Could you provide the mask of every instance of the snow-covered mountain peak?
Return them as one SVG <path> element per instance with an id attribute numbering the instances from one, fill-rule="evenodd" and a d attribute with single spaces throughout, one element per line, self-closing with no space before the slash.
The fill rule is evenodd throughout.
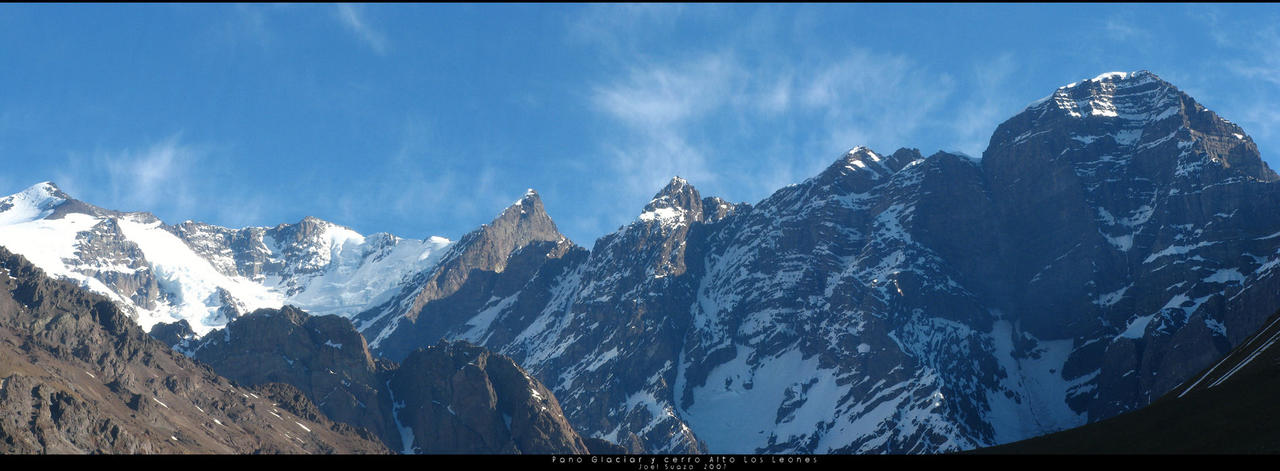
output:
<path id="1" fill-rule="evenodd" d="M 1071 88 L 1087 82 L 1114 82 L 1138 79 L 1146 79 L 1153 78 L 1158 80 L 1158 77 L 1146 70 L 1139 70 L 1141 71 L 1127 72 L 1120 71 L 1106 72 L 1098 75 L 1092 78 L 1078 82 L 1074 82 L 1070 84 L 1060 87 L 1060 89 Z"/>
<path id="2" fill-rule="evenodd" d="M 55 208 L 71 198 L 65 194 L 53 182 L 45 181 L 31 186 L 18 193 L 0 198 L 0 224 L 10 224 L 31 221 L 44 218 L 53 213 Z"/>
<path id="3" fill-rule="evenodd" d="M 44 181 L 31 186 L 23 191 L 28 192 L 35 191 L 49 196 L 60 197 L 64 199 L 70 199 L 53 181 Z"/>
<path id="4" fill-rule="evenodd" d="M 873 178 L 877 178 L 888 169 L 883 164 L 884 158 L 879 154 L 867 147 L 859 146 L 851 149 L 829 166 L 823 173 L 829 173 L 834 172 L 842 174 L 846 174 L 852 172 L 870 171 Z"/>
<path id="5" fill-rule="evenodd" d="M 1143 70 L 1134 72 L 1108 72 L 1089 79 L 1059 87 L 1054 93 L 1031 104 L 1027 109 L 1043 111 L 1055 110 L 1073 118 L 1112 118 L 1129 121 L 1156 121 L 1170 117 L 1178 112 L 1181 92 L 1151 72 Z"/>
<path id="6" fill-rule="evenodd" d="M 853 172 L 858 173 L 868 173 L 872 179 L 877 179 L 891 175 L 916 160 L 920 160 L 922 156 L 918 149 L 901 148 L 889 155 L 882 155 L 868 148 L 859 146 L 852 149 L 830 166 L 827 171 L 839 170 L 843 173 Z"/>

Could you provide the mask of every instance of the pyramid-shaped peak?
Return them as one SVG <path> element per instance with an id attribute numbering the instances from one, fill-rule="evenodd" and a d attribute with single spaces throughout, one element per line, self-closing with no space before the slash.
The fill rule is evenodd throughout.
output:
<path id="1" fill-rule="evenodd" d="M 677 176 L 673 176 L 666 186 L 657 195 L 668 194 L 681 191 L 686 187 L 691 187 L 688 182 L 688 181 L 681 177 Z"/>
<path id="2" fill-rule="evenodd" d="M 555 228 L 550 218 L 547 214 L 539 195 L 534 189 L 530 188 L 518 199 L 500 213 L 489 225 L 512 224 L 518 224 L 518 221 L 538 220 L 541 224 Z"/>
<path id="3" fill-rule="evenodd" d="M 43 181 L 32 186 L 31 188 L 41 188 L 52 192 L 61 191 L 55 183 L 51 181 Z"/>
<path id="4" fill-rule="evenodd" d="M 878 160 L 882 158 L 882 157 L 870 148 L 863 146 L 857 146 L 846 152 L 845 156 L 846 160 L 850 158 Z"/>
<path id="5" fill-rule="evenodd" d="M 688 222 L 700 222 L 703 217 L 703 206 L 702 199 L 698 191 L 683 178 L 675 176 L 650 200 L 637 220 L 646 222 L 659 221 L 666 226 Z"/>
<path id="6" fill-rule="evenodd" d="M 645 212 L 650 212 L 659 209 L 667 208 L 701 212 L 701 198 L 698 191 L 682 177 L 675 176 L 658 192 L 645 207 Z"/>
<path id="7" fill-rule="evenodd" d="M 1138 155 L 1146 172 L 1155 172 L 1143 178 L 1205 179 L 1201 183 L 1243 176 L 1260 181 L 1274 181 L 1280 178 L 1261 159 L 1255 145 L 1243 129 L 1209 110 L 1183 91 L 1149 71 L 1109 72 L 1061 87 L 997 127 L 984 154 L 982 165 L 989 170 L 998 168 L 1011 172 L 1023 163 L 1037 159 L 1065 159 L 1079 166 L 1082 175 L 1100 175 L 1098 165 L 1113 169 L 1108 175 L 1118 175 Z M 1062 145 L 1067 147 L 1052 156 L 1033 150 Z M 1027 175 L 1010 173 L 1010 179 L 1028 179 Z"/>
<path id="8" fill-rule="evenodd" d="M 55 213 L 55 209 L 72 199 L 51 182 L 46 181 L 35 184 L 19 192 L 0 199 L 0 224 L 9 224 L 25 222 L 48 217 Z"/>
<path id="9" fill-rule="evenodd" d="M 57 198 L 65 200 L 72 198 L 64 192 L 52 181 L 42 181 L 31 186 L 14 195 L 25 195 L 30 198 L 38 198 L 42 199 L 49 198 Z"/>

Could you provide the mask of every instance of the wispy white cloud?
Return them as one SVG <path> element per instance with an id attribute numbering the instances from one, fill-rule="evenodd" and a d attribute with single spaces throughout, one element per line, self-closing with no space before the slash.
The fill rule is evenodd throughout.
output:
<path id="1" fill-rule="evenodd" d="M 710 54 L 698 60 L 679 64 L 659 64 L 631 69 L 626 76 L 615 82 L 596 88 L 593 99 L 596 105 L 608 114 L 633 126 L 649 129 L 670 127 L 719 106 L 727 97 L 738 71 L 725 57 Z"/>
<path id="2" fill-rule="evenodd" d="M 350 4 L 337 4 L 335 12 L 336 16 L 342 24 L 375 52 L 380 55 L 385 54 L 388 48 L 388 41 L 385 34 L 374 27 L 365 16 L 361 6 Z"/>
<path id="3" fill-rule="evenodd" d="M 710 168 L 704 150 L 690 142 L 689 129 L 697 125 L 696 121 L 725 105 L 740 84 L 740 70 L 722 56 L 710 55 L 691 61 L 674 64 L 653 64 L 646 67 L 634 67 L 615 80 L 595 88 L 592 100 L 597 109 L 625 126 L 628 131 L 617 141 L 608 142 L 604 151 L 608 157 L 609 170 L 618 178 L 609 178 L 608 186 L 621 193 L 622 199 L 632 202 L 638 201 L 658 190 L 666 180 L 678 175 L 695 182 L 708 183 L 718 177 Z"/>
<path id="4" fill-rule="evenodd" d="M 756 200 L 779 188 L 817 173 L 849 148 L 866 144 L 890 153 L 921 128 L 936 125 L 938 109 L 954 92 L 954 80 L 948 75 L 925 72 L 918 64 L 904 57 L 851 47 L 839 56 L 777 54 L 763 61 L 755 55 L 750 62 L 740 59 L 748 55 L 727 47 L 691 57 L 668 58 L 633 64 L 594 87 L 591 99 L 595 109 L 620 125 L 604 143 L 605 168 L 611 172 L 601 189 L 619 196 L 615 206 L 596 208 L 604 215 L 630 215 L 671 177 L 679 174 L 704 191 L 733 199 Z"/>
<path id="5" fill-rule="evenodd" d="M 56 181 L 70 193 L 116 209 L 135 211 L 171 210 L 178 213 L 190 213 L 199 198 L 190 186 L 207 151 L 182 142 L 180 133 L 138 149 L 126 149 L 118 151 L 98 152 L 86 157 L 77 155 L 69 156 L 69 166 L 56 176 Z"/>

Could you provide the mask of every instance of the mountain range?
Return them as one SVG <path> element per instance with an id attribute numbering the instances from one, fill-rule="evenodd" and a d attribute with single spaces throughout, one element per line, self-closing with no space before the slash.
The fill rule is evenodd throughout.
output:
<path id="1" fill-rule="evenodd" d="M 277 226 L 230 229 L 194 222 L 169 225 L 149 214 L 117 212 L 77 200 L 47 181 L 0 200 L 0 244 L 50 274 L 101 296 L 155 337 L 241 384 L 290 384 L 333 419 L 364 427 L 396 451 L 434 452 L 430 431 L 477 429 L 502 452 L 539 449 L 515 436 L 553 437 L 576 451 L 618 444 L 630 453 L 937 453 L 1008 443 L 1095 422 L 1144 407 L 1213 365 L 1254 334 L 1280 305 L 1280 177 L 1268 167 L 1245 131 L 1150 72 L 1110 73 L 1059 88 L 998 126 L 981 158 L 946 152 L 850 150 L 817 175 L 750 205 L 701 195 L 690 182 L 676 176 L 628 224 L 583 248 L 561 234 L 532 189 L 488 223 L 457 239 L 405 239 L 387 234 L 365 235 L 317 218 Z M 402 372 L 444 364 L 464 370 L 489 400 L 466 422 L 446 418 L 454 391 L 408 381 Z M 515 427 L 514 402 L 540 428 Z M 519 395 L 505 394 L 497 384 L 523 384 Z M 339 390 L 340 402 L 317 396 Z"/>

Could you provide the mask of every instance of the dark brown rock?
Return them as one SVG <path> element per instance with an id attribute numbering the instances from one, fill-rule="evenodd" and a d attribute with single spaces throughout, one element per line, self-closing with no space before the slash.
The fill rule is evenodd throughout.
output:
<path id="1" fill-rule="evenodd" d="M 386 453 L 382 444 L 345 429 L 333 429 L 333 422 L 321 416 L 301 417 L 279 409 L 252 390 L 243 389 L 143 333 L 126 315 L 104 298 L 85 292 L 71 283 L 49 279 L 23 259 L 0 248 L 0 451 L 15 453 Z"/>

